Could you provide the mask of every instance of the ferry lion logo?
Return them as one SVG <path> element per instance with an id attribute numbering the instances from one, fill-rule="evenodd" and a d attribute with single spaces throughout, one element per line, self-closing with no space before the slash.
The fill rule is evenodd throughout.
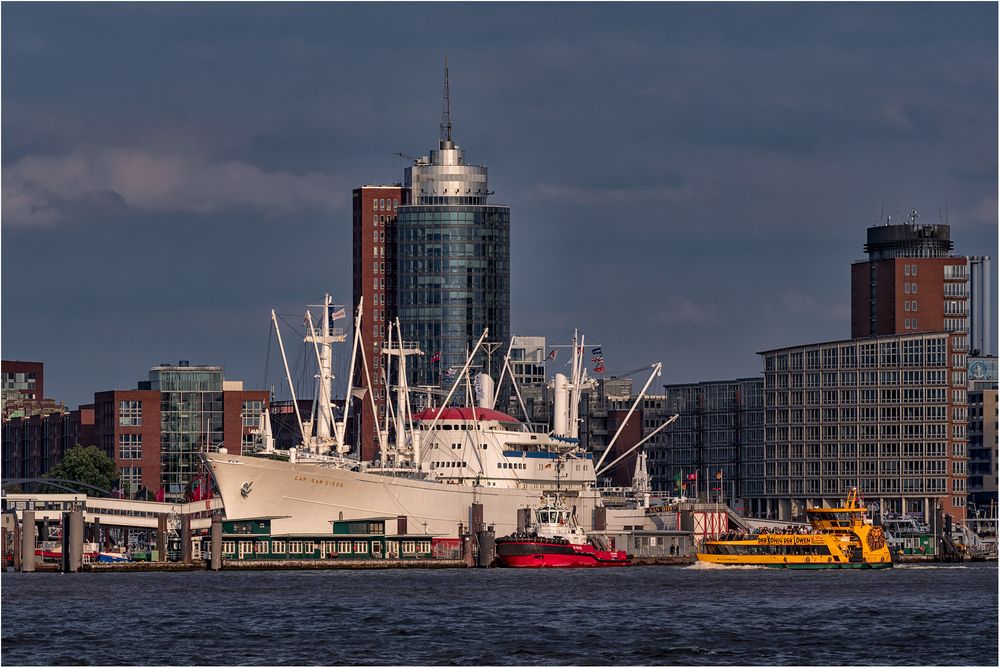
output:
<path id="1" fill-rule="evenodd" d="M 245 481 L 242 486 L 240 490 L 241 495 L 244 499 L 248 498 L 248 497 L 252 490 L 252 482 Z"/>
<path id="2" fill-rule="evenodd" d="M 881 527 L 874 527 L 870 532 L 867 538 L 868 547 L 872 551 L 878 550 L 885 546 L 885 542 L 884 533 Z"/>

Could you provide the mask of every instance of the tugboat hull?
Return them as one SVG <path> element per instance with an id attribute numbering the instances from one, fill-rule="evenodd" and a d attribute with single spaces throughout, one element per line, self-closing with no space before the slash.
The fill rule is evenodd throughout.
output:
<path id="1" fill-rule="evenodd" d="M 504 541 L 500 540 L 496 545 L 498 562 L 501 566 L 516 568 L 583 568 L 629 566 L 630 561 L 626 552 L 598 550 L 589 545 L 585 545 L 539 541 Z"/>

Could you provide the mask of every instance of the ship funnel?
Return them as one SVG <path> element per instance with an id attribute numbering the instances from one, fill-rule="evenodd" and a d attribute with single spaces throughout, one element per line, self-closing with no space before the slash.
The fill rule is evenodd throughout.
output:
<path id="1" fill-rule="evenodd" d="M 554 377 L 554 404 L 553 433 L 557 435 L 564 436 L 568 434 L 569 414 L 569 385 L 567 377 L 563 374 L 557 373 Z"/>
<path id="2" fill-rule="evenodd" d="M 481 373 L 476 376 L 475 385 L 476 398 L 478 407 L 492 410 L 494 407 L 494 380 L 487 374 Z"/>

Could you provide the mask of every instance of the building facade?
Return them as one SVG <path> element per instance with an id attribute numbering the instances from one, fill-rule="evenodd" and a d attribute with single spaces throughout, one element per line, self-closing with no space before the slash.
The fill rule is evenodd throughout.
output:
<path id="1" fill-rule="evenodd" d="M 3 360 L 2 365 L 2 419 L 63 411 L 63 407 L 50 400 L 44 402 L 44 366 L 42 362 Z"/>
<path id="2" fill-rule="evenodd" d="M 353 191 L 353 303 L 356 307 L 364 297 L 361 330 L 363 343 L 366 347 L 367 371 L 373 385 L 375 402 L 379 415 L 384 410 L 386 395 L 384 372 L 385 358 L 382 354 L 388 331 L 396 317 L 397 281 L 397 215 L 399 207 L 407 203 L 407 190 L 398 185 L 366 185 Z M 378 446 L 371 403 L 367 401 L 356 401 L 355 406 L 360 419 L 355 421 L 355 430 L 362 460 L 371 460 Z M 354 381 L 354 387 L 366 387 L 365 372 L 359 356 Z"/>
<path id="3" fill-rule="evenodd" d="M 649 470 L 653 491 L 664 495 L 683 496 L 705 500 L 722 500 L 743 511 L 743 498 L 750 494 L 759 494 L 763 489 L 763 378 L 743 378 L 732 380 L 670 385 L 664 386 L 664 395 L 648 397 L 644 402 L 643 434 L 649 434 L 675 413 L 679 416 L 674 424 L 652 437 L 647 447 Z"/>
<path id="4" fill-rule="evenodd" d="M 95 437 L 99 446 L 114 457 L 125 491 L 131 495 L 141 494 L 142 490 L 161 495 L 168 501 L 182 499 L 194 479 L 203 473 L 199 455 L 206 452 L 216 452 L 223 446 L 235 453 L 251 454 L 257 446 L 255 431 L 259 425 L 261 412 L 269 405 L 269 393 L 262 390 L 244 390 L 241 381 L 224 381 L 222 368 L 217 366 L 193 366 L 183 361 L 176 365 L 165 364 L 152 367 L 147 381 L 141 381 L 136 390 L 113 390 L 94 394 Z"/>
<path id="5" fill-rule="evenodd" d="M 95 415 L 93 406 L 82 406 L 74 411 L 62 411 L 49 414 L 13 418 L 3 421 L 2 469 L 4 478 L 36 478 L 44 475 L 61 461 L 67 451 L 76 445 L 87 446 L 98 444 L 95 438 Z"/>
<path id="6" fill-rule="evenodd" d="M 960 332 L 967 338 L 970 330 L 969 309 L 969 258 L 951 255 L 950 225 L 916 225 L 916 211 L 911 214 L 911 223 L 870 227 L 867 231 L 867 242 L 864 247 L 869 259 L 853 263 L 851 271 L 852 308 L 851 331 L 852 338 L 921 332 Z"/>
<path id="7" fill-rule="evenodd" d="M 1000 473 L 1000 458 L 998 454 L 998 441 L 1000 413 L 997 402 L 998 374 L 997 357 L 970 356 L 968 393 L 969 413 L 968 489 L 970 516 L 974 508 L 985 516 L 989 511 L 990 506 L 996 504 L 998 493 L 998 477 Z"/>
<path id="8" fill-rule="evenodd" d="M 447 74 L 445 82 L 445 109 L 438 148 L 405 169 L 404 185 L 409 193 L 409 204 L 398 209 L 398 293 L 397 308 L 406 341 L 416 343 L 426 355 L 412 360 L 411 385 L 445 385 L 450 371 L 459 371 L 485 328 L 490 328 L 487 340 L 505 348 L 509 341 L 510 299 L 510 207 L 488 203 L 489 192 L 486 166 L 466 164 L 463 150 L 452 141 Z M 483 350 L 474 364 L 485 370 L 489 365 L 488 354 Z"/>
<path id="9" fill-rule="evenodd" d="M 927 521 L 937 505 L 959 522 L 965 517 L 968 451 L 967 355 L 962 334 L 940 332 L 884 336 L 791 347 L 761 352 L 764 364 L 764 428 L 763 489 L 748 487 L 746 494 L 751 514 L 788 520 L 803 518 L 805 507 L 834 506 L 855 486 L 869 504 L 874 503 L 885 513 L 920 513 Z"/>

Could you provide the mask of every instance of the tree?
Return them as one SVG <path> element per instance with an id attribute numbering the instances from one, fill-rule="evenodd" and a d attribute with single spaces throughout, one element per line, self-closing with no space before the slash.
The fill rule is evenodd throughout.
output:
<path id="1" fill-rule="evenodd" d="M 109 491 L 114 488 L 118 479 L 118 474 L 114 461 L 96 446 L 81 447 L 79 444 L 66 452 L 62 460 L 46 473 L 44 477 L 82 482 Z M 81 488 L 83 493 L 94 494 L 93 490 Z"/>

